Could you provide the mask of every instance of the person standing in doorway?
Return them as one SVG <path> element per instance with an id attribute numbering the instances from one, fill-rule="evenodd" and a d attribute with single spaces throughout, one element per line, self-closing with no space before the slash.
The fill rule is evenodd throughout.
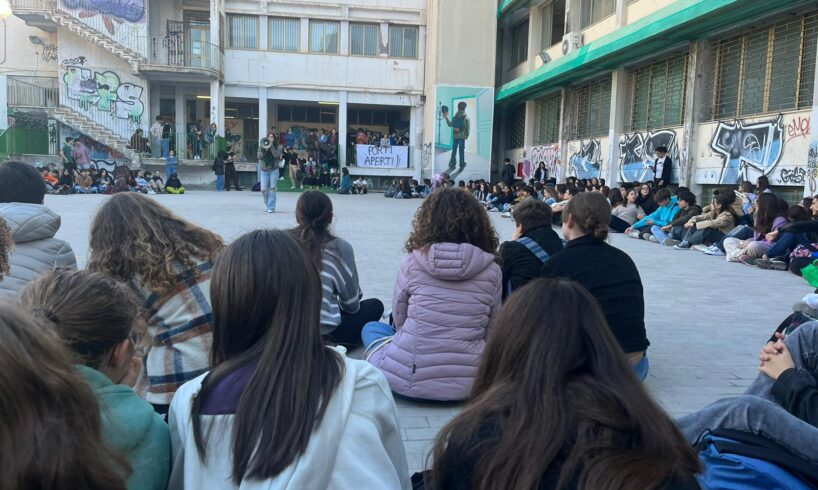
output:
<path id="1" fill-rule="evenodd" d="M 166 119 L 162 127 L 161 140 L 161 158 L 168 158 L 170 152 L 171 140 L 175 131 L 172 122 Z"/>
<path id="2" fill-rule="evenodd" d="M 666 146 L 658 146 L 655 151 L 655 158 L 653 167 L 654 175 L 655 188 L 659 189 L 666 188 L 670 183 L 672 172 L 672 158 L 667 154 L 668 150 Z"/>
<path id="3" fill-rule="evenodd" d="M 463 171 L 466 166 L 465 157 L 465 143 L 469 136 L 470 130 L 470 121 L 466 114 L 467 103 L 460 101 L 457 106 L 458 110 L 451 121 L 448 116 L 449 112 L 447 107 L 441 112 L 448 126 L 453 128 L 453 136 L 452 151 L 448 169 L 449 175 L 454 179 Z M 456 160 L 456 154 L 459 148 L 459 169 L 455 172 Z"/>
<path id="4" fill-rule="evenodd" d="M 278 159 L 276 153 L 279 153 L 278 144 L 275 133 L 271 131 L 266 138 L 271 142 L 271 146 L 265 149 L 260 147 L 257 155 L 259 159 L 259 178 L 261 194 L 266 207 L 267 213 L 274 213 L 276 206 L 276 200 L 277 184 L 279 177 L 279 172 Z"/>

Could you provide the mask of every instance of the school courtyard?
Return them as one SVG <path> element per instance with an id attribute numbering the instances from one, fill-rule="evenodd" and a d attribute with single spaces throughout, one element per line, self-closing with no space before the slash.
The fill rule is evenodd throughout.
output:
<path id="1" fill-rule="evenodd" d="M 757 353 L 776 326 L 792 311 L 792 305 L 812 290 L 804 280 L 789 273 L 761 270 L 692 251 L 681 251 L 616 235 L 611 243 L 627 252 L 638 265 L 645 289 L 647 331 L 651 344 L 648 353 L 651 364 L 646 386 L 663 407 L 673 416 L 680 416 L 696 410 L 718 399 L 740 394 L 757 374 Z M 331 196 L 335 207 L 335 232 L 354 246 L 364 297 L 379 297 L 390 310 L 393 285 L 403 256 L 402 247 L 409 232 L 413 215 L 421 200 L 385 199 L 381 193 L 362 196 Z M 194 191 L 181 196 L 159 195 L 154 198 L 185 218 L 216 231 L 228 241 L 258 227 L 288 228 L 295 224 L 294 213 L 298 193 L 279 193 L 277 213 L 270 215 L 265 212 L 259 193 Z M 423 405 L 398 401 L 398 410 L 411 471 L 420 469 L 438 431 L 460 409 L 456 406 Z M 69 241 L 76 253 L 81 268 L 87 260 L 90 220 L 106 197 L 94 195 L 49 196 L 45 204 L 62 215 L 62 228 L 56 237 Z M 512 221 L 492 213 L 492 219 L 502 240 L 509 240 L 513 233 Z M 555 343 L 561 340 L 556 330 L 553 335 Z M 359 349 L 351 354 L 359 358 L 362 353 Z"/>

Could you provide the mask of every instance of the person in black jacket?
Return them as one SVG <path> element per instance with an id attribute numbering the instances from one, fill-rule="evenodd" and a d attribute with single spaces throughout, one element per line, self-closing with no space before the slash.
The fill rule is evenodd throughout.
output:
<path id="1" fill-rule="evenodd" d="M 539 276 L 543 264 L 552 256 L 563 249 L 563 242 L 551 226 L 552 214 L 551 207 L 542 201 L 535 199 L 527 199 L 515 207 L 512 215 L 516 225 L 515 233 L 512 241 L 504 242 L 500 248 L 501 263 L 503 274 L 504 298 L 534 279 Z"/>
<path id="2" fill-rule="evenodd" d="M 644 322 L 644 297 L 642 282 L 635 264 L 626 253 L 606 243 L 611 213 L 610 205 L 600 193 L 586 192 L 573 197 L 562 212 L 562 225 L 563 235 L 568 241 L 564 250 L 556 254 L 543 265 L 541 273 L 546 276 L 567 277 L 580 283 L 599 301 L 609 326 L 631 366 L 642 381 L 647 377 L 649 366 L 646 351 L 649 345 Z"/>
<path id="3" fill-rule="evenodd" d="M 509 158 L 504 158 L 504 165 L 501 172 L 501 181 L 507 185 L 510 189 L 516 181 L 516 169 L 511 163 Z"/>
<path id="4" fill-rule="evenodd" d="M 672 160 L 668 153 L 668 148 L 664 146 L 660 146 L 655 149 L 655 158 L 652 168 L 654 175 L 655 190 L 665 188 L 671 183 L 672 169 Z"/>
<path id="5" fill-rule="evenodd" d="M 213 164 L 212 168 L 216 176 L 216 187 L 218 192 L 222 192 L 224 184 L 225 166 L 225 159 L 227 155 L 225 151 L 221 150 L 217 154 Z"/>

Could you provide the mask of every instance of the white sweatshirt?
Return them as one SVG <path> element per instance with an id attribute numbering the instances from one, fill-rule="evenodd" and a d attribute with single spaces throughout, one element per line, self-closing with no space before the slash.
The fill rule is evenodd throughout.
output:
<path id="1" fill-rule="evenodd" d="M 343 347 L 337 351 L 344 357 L 344 376 L 332 397 L 322 420 L 315 430 L 304 453 L 274 479 L 262 481 L 244 481 L 237 487 L 230 479 L 232 463 L 231 458 L 232 415 L 207 415 L 202 417 L 204 434 L 215 421 L 208 442 L 205 462 L 200 459 L 194 440 L 190 413 L 193 398 L 200 390 L 204 374 L 183 385 L 176 393 L 171 405 L 169 415 L 172 449 L 172 468 L 169 489 L 212 490 L 232 489 L 253 490 L 281 489 L 304 490 L 342 489 L 347 490 L 384 489 L 411 490 L 407 460 L 400 433 L 394 401 L 386 379 L 378 369 L 366 362 L 346 358 Z"/>

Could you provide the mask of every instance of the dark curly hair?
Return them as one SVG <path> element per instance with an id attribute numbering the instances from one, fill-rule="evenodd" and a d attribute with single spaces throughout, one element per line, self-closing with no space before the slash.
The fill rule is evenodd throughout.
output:
<path id="1" fill-rule="evenodd" d="M 406 252 L 417 250 L 426 250 L 430 245 L 438 243 L 467 243 L 495 255 L 499 246 L 499 238 L 484 207 L 469 193 L 461 189 L 451 188 L 439 188 L 426 198 L 416 213 L 412 224 L 413 228 L 405 245 Z"/>
<path id="2" fill-rule="evenodd" d="M 0 217 L 0 281 L 2 281 L 4 275 L 8 274 L 10 270 L 10 256 L 13 243 L 11 232 L 5 221 Z"/>

